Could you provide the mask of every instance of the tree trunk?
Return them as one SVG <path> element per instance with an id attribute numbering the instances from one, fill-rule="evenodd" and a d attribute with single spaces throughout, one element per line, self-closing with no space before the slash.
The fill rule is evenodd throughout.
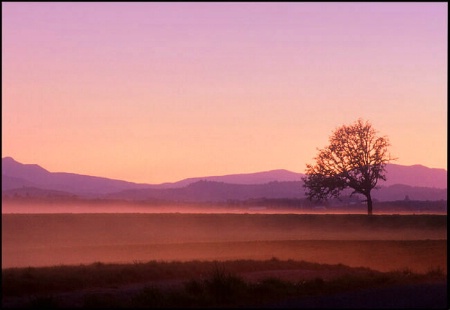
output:
<path id="1" fill-rule="evenodd" d="M 372 215 L 372 199 L 370 193 L 366 196 L 367 198 L 368 214 L 368 215 Z"/>

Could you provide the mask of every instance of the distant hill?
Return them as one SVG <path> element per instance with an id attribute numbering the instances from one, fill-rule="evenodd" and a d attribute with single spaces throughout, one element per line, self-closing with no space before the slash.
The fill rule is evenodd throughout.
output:
<path id="1" fill-rule="evenodd" d="M 389 186 L 384 186 L 377 190 L 374 190 L 370 193 L 372 194 L 372 198 L 381 201 L 411 200 L 427 200 L 431 201 L 438 200 L 447 200 L 447 189 L 444 189 L 432 187 L 422 187 L 410 186 L 402 184 L 396 184 Z"/>
<path id="2" fill-rule="evenodd" d="M 387 186 L 397 184 L 401 184 L 418 187 L 426 187 L 443 188 L 447 188 L 447 172 L 445 169 L 431 168 L 426 167 L 422 165 L 416 165 L 406 166 L 394 164 L 388 164 L 386 168 L 387 170 L 387 181 L 380 181 L 379 185 Z"/>
<path id="3" fill-rule="evenodd" d="M 19 197 L 48 198 L 73 198 L 75 197 L 73 193 L 66 192 L 62 191 L 41 189 L 34 187 L 23 187 L 14 189 L 6 190 L 2 192 L 2 197 L 8 197 L 10 198 Z"/>
<path id="4" fill-rule="evenodd" d="M 447 171 L 444 169 L 430 168 L 420 165 L 405 166 L 394 164 L 387 164 L 386 169 L 387 181 L 379 180 L 379 186 L 388 186 L 398 184 L 408 185 L 414 187 L 424 187 L 447 188 Z M 183 187 L 201 180 L 229 183 L 232 184 L 262 184 L 274 181 L 284 182 L 291 181 L 300 181 L 305 174 L 293 172 L 286 170 L 281 169 L 270 171 L 244 174 L 236 174 L 220 176 L 210 176 L 190 178 L 173 183 L 160 184 L 158 188 L 168 188 Z"/>
<path id="5" fill-rule="evenodd" d="M 145 189 L 129 190 L 110 194 L 106 196 L 107 198 L 133 200 L 157 200 L 195 202 L 222 202 L 230 200 L 245 200 L 259 198 L 304 198 L 301 187 L 303 183 L 299 181 L 295 182 L 278 182 L 276 181 L 263 184 L 233 184 L 203 180 L 201 180 L 183 187 L 178 188 L 156 189 Z"/>
<path id="6" fill-rule="evenodd" d="M 85 197 L 137 200 L 155 199 L 177 201 L 216 201 L 239 200 L 266 198 L 273 199 L 286 198 L 295 199 L 304 198 L 302 174 L 280 169 L 263 172 L 191 178 L 172 183 L 156 184 L 142 184 L 93 176 L 84 175 L 62 172 L 51 172 L 35 164 L 22 164 L 10 157 L 2 158 L 2 191 L 4 195 L 27 193 L 31 195 L 38 192 L 42 196 L 46 190 L 48 195 L 55 195 L 56 191 L 65 195 L 77 195 Z M 392 200 L 403 200 L 407 195 L 410 199 L 421 200 L 434 200 L 447 199 L 447 171 L 443 169 L 432 169 L 420 165 L 406 166 L 390 164 L 387 167 L 387 182 L 380 181 L 378 185 L 382 188 L 373 192 L 373 197 L 381 201 Z M 36 189 L 29 192 L 30 187 Z"/>
<path id="7" fill-rule="evenodd" d="M 304 174 L 292 172 L 287 170 L 281 169 L 276 170 L 272 170 L 263 172 L 240 174 L 234 174 L 221 176 L 217 176 L 197 177 L 185 179 L 174 183 L 166 183 L 165 188 L 183 187 L 188 185 L 202 180 L 207 181 L 220 182 L 232 184 L 263 184 L 276 181 L 280 182 L 293 181 L 300 181 Z"/>
<path id="8" fill-rule="evenodd" d="M 201 180 L 181 188 L 157 189 L 146 189 L 130 190 L 109 194 L 104 197 L 112 199 L 135 200 L 179 201 L 186 202 L 223 202 L 237 200 L 241 201 L 255 199 L 301 199 L 306 198 L 302 187 L 303 182 L 299 181 L 281 182 L 271 182 L 263 184 L 231 184 L 220 182 Z M 413 200 L 447 200 L 447 190 L 435 188 L 418 187 L 396 184 L 398 185 L 383 186 L 372 192 L 373 198 L 379 201 L 391 201 L 408 199 Z M 360 196 L 362 200 L 365 197 Z"/>
<path id="9" fill-rule="evenodd" d="M 2 191 L 6 189 L 11 189 L 26 186 L 34 186 L 42 189 L 55 190 L 69 192 L 81 195 L 96 195 L 109 193 L 128 189 L 145 188 L 149 186 L 146 184 L 140 184 L 118 180 L 92 176 L 61 172 L 50 172 L 36 164 L 23 164 L 16 161 L 10 157 L 2 158 Z"/>
<path id="10" fill-rule="evenodd" d="M 33 182 L 16 177 L 12 177 L 5 175 L 2 174 L 2 191 L 15 189 L 27 187 L 35 187 L 37 186 Z"/>

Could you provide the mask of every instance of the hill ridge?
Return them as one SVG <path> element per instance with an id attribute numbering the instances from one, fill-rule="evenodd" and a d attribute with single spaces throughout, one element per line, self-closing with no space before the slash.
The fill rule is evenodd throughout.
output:
<path id="1" fill-rule="evenodd" d="M 32 186 L 43 189 L 68 192 L 80 195 L 98 196 L 114 194 L 135 190 L 164 190 L 184 188 L 201 180 L 239 185 L 262 185 L 274 182 L 285 182 L 285 186 L 289 182 L 297 182 L 302 183 L 301 179 L 304 174 L 290 171 L 286 169 L 276 169 L 251 173 L 233 174 L 188 178 L 173 183 L 151 184 L 130 182 L 102 177 L 77 174 L 66 172 L 50 172 L 36 164 L 22 164 L 16 161 L 11 157 L 4 157 L 2 161 L 2 191 Z M 406 166 L 394 164 L 388 164 L 387 181 L 380 181 L 378 185 L 386 188 L 395 184 L 406 185 L 411 187 L 443 189 L 447 187 L 447 173 L 445 169 L 431 168 L 421 165 Z M 269 191 L 276 187 L 272 183 L 272 189 L 266 189 Z"/>

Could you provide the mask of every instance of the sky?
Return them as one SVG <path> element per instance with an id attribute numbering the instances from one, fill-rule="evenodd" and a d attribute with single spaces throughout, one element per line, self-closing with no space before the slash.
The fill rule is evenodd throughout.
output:
<path id="1" fill-rule="evenodd" d="M 318 150 L 328 145 L 328 138 L 337 127 L 353 123 L 359 118 L 369 121 L 381 136 L 387 136 L 391 142 L 390 153 L 399 159 L 392 163 L 404 165 L 420 164 L 433 168 L 447 168 L 448 2 L 355 3 L 269 2 L 202 2 L 105 2 L 2 2 L 2 157 L 10 156 L 22 163 L 37 164 L 53 172 L 70 172 L 144 183 L 174 182 L 186 178 L 284 169 L 304 173 L 307 163 L 313 163 Z"/>

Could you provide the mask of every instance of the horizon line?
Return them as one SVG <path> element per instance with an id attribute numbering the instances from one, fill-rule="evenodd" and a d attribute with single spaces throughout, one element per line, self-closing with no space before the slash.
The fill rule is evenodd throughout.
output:
<path id="1" fill-rule="evenodd" d="M 158 183 L 140 182 L 131 181 L 123 179 L 107 177 L 96 175 L 63 171 L 50 171 L 38 164 L 34 163 L 23 163 L 18 161 L 11 156 L 2 156 L 2 164 L 4 159 L 12 159 L 13 161 L 23 165 L 34 165 L 39 167 L 45 170 L 50 173 L 62 173 L 73 174 L 82 176 L 93 177 L 111 180 L 137 184 L 138 185 L 164 185 L 177 183 L 193 179 L 211 178 L 220 177 L 224 177 L 233 176 L 258 174 L 279 171 L 283 171 L 287 172 L 301 175 L 305 175 L 305 173 L 293 171 L 288 169 L 281 168 L 277 169 L 263 170 L 252 172 L 230 173 L 226 174 L 214 175 L 196 176 L 183 178 L 176 181 L 167 181 Z M 408 167 L 419 166 L 424 167 L 430 169 L 434 169 L 443 170 L 447 172 L 447 169 L 443 168 L 435 168 L 426 166 L 422 164 L 418 164 L 406 165 L 395 163 L 387 163 L 387 165 L 392 165 Z M 2 176 L 3 174 L 3 168 L 2 170 Z"/>

